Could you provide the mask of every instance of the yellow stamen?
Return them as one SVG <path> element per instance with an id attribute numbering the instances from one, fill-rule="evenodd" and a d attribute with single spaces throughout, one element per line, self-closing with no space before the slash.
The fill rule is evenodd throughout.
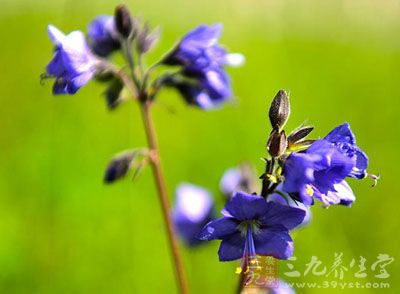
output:
<path id="1" fill-rule="evenodd" d="M 307 185 L 306 187 L 306 191 L 309 196 L 313 196 L 314 192 L 314 191 L 311 185 Z"/>
<path id="2" fill-rule="evenodd" d="M 242 268 L 241 267 L 237 267 L 235 273 L 236 274 L 240 274 L 242 272 Z"/>
<path id="3" fill-rule="evenodd" d="M 267 174 L 266 177 L 273 183 L 277 183 L 278 181 L 277 182 L 277 177 L 271 174 Z"/>

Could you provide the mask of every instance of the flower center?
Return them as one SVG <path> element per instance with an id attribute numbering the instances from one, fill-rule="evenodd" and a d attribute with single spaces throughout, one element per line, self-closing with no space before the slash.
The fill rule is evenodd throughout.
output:
<path id="1" fill-rule="evenodd" d="M 314 190 L 312 186 L 311 185 L 307 185 L 306 187 L 306 191 L 309 196 L 313 196 L 314 192 Z"/>
<path id="2" fill-rule="evenodd" d="M 260 224 L 258 220 L 248 220 L 240 223 L 237 228 L 243 237 L 246 237 L 250 228 L 251 233 L 254 234 L 258 234 L 260 230 Z"/>

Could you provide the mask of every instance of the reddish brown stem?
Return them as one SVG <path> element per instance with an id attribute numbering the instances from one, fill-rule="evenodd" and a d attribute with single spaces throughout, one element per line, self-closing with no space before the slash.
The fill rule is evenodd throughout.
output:
<path id="1" fill-rule="evenodd" d="M 141 104 L 142 115 L 149 147 L 151 151 L 151 160 L 150 160 L 156 186 L 157 186 L 158 194 L 161 205 L 163 216 L 167 231 L 168 239 L 173 259 L 175 270 L 175 274 L 179 284 L 179 290 L 181 294 L 187 294 L 188 290 L 181 256 L 180 257 L 179 247 L 170 214 L 170 206 L 168 198 L 167 191 L 161 167 L 157 142 L 152 118 L 150 110 L 151 102 L 146 101 Z"/>

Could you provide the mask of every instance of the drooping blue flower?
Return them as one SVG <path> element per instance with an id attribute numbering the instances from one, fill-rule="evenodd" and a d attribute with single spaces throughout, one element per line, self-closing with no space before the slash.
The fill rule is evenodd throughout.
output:
<path id="1" fill-rule="evenodd" d="M 89 25 L 88 32 L 89 42 L 93 51 L 99 56 L 106 57 L 116 50 L 120 49 L 121 45 L 119 40 L 118 33 L 116 29 L 114 17 L 106 15 L 102 15 L 93 20 Z"/>
<path id="2" fill-rule="evenodd" d="M 210 193 L 206 190 L 200 187 L 190 184 L 186 183 L 179 185 L 176 191 L 176 203 L 173 212 L 173 219 L 177 232 L 185 242 L 185 243 L 191 246 L 199 245 L 200 241 L 197 237 L 204 226 L 211 221 L 214 215 L 214 204 Z"/>
<path id="3" fill-rule="evenodd" d="M 346 122 L 332 130 L 324 139 L 334 144 L 338 150 L 356 162 L 350 175 L 350 176 L 359 179 L 365 178 L 367 174 L 366 170 L 368 166 L 368 158 L 366 154 L 356 145 L 356 140 L 354 135 L 351 129 L 349 124 Z"/>
<path id="4" fill-rule="evenodd" d="M 193 72 L 202 72 L 205 68 L 214 67 L 221 67 L 225 65 L 237 66 L 242 64 L 244 61 L 243 55 L 235 53 L 233 54 L 228 54 L 226 50 L 218 44 L 219 39 L 222 32 L 222 24 L 215 24 L 213 25 L 200 25 L 184 36 L 173 52 L 164 60 L 164 63 L 172 65 L 182 65 L 190 71 Z"/>
<path id="5" fill-rule="evenodd" d="M 178 90 L 188 104 L 192 104 L 198 106 L 203 109 L 209 109 L 217 107 L 231 97 L 231 90 L 228 76 L 223 71 L 219 70 L 211 70 L 204 74 L 194 77 L 197 79 L 196 83 L 183 81 L 179 83 L 175 83 L 173 86 Z"/>
<path id="6" fill-rule="evenodd" d="M 366 156 L 355 143 L 354 135 L 352 133 L 347 123 L 336 128 L 331 132 L 324 139 L 315 141 L 305 152 L 293 153 L 287 159 L 283 171 L 285 178 L 283 185 L 283 189 L 285 192 L 297 194 L 302 202 L 307 205 L 313 204 L 313 197 L 321 201 L 327 206 L 334 204 L 341 204 L 349 206 L 355 201 L 355 197 L 351 189 L 345 181 L 345 177 L 351 177 L 360 178 L 365 177 L 368 160 Z"/>
<path id="7" fill-rule="evenodd" d="M 170 65 L 178 65 L 182 66 L 182 71 L 184 75 L 198 82 L 196 83 L 187 83 L 184 98 L 190 103 L 195 104 L 202 108 L 210 108 L 216 106 L 229 99 L 232 95 L 230 80 L 228 76 L 223 69 L 225 65 L 237 66 L 243 63 L 244 57 L 240 54 L 228 54 L 226 50 L 217 43 L 222 30 L 222 24 L 216 24 L 211 26 L 201 25 L 190 32 L 182 39 L 173 52 L 164 59 L 164 63 Z"/>
<path id="8" fill-rule="evenodd" d="M 92 79 L 96 72 L 99 62 L 90 50 L 87 44 L 83 33 L 79 31 L 74 31 L 67 35 L 65 35 L 55 27 L 49 24 L 48 29 L 48 33 L 51 40 L 55 45 L 55 49 L 53 57 L 46 69 L 48 76 L 56 78 L 53 88 L 53 94 L 75 94 L 78 90 Z"/>
<path id="9" fill-rule="evenodd" d="M 293 255 L 293 242 L 288 232 L 297 226 L 303 221 L 305 214 L 303 210 L 287 206 L 272 202 L 268 202 L 260 196 L 237 192 L 228 202 L 222 212 L 224 216 L 207 224 L 200 233 L 199 238 L 203 240 L 211 240 L 218 239 L 222 240 L 218 253 L 220 261 L 229 261 L 242 258 L 242 266 L 254 265 L 258 263 L 257 259 L 257 255 L 266 256 L 272 256 L 279 259 L 286 259 Z"/>

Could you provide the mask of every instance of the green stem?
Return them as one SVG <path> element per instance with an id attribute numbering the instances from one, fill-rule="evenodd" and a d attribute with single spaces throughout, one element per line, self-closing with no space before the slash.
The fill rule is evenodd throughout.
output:
<path id="1" fill-rule="evenodd" d="M 140 90 L 141 88 L 141 84 L 135 73 L 135 64 L 134 59 L 131 48 L 131 44 L 129 40 L 124 40 L 122 43 L 123 51 L 125 56 L 128 63 L 129 69 L 130 69 L 131 77 L 137 89 Z"/>

